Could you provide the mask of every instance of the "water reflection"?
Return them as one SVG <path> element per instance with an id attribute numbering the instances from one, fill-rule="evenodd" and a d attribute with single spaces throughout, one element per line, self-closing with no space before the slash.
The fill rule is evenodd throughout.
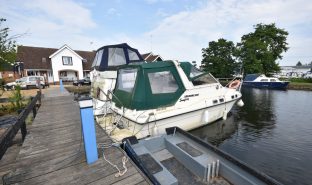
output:
<path id="1" fill-rule="evenodd" d="M 235 106 L 232 111 L 232 115 L 226 121 L 220 120 L 210 125 L 191 131 L 191 133 L 218 146 L 223 150 L 231 154 L 255 168 L 275 178 L 285 184 L 303 184 L 305 185 L 312 184 L 312 177 L 310 172 L 312 168 L 312 162 L 311 158 L 312 150 L 312 116 L 311 112 L 312 108 L 312 92 L 291 90 L 287 91 L 282 91 L 259 89 L 247 88 L 242 90 L 245 106 L 241 108 Z"/>
<path id="2" fill-rule="evenodd" d="M 208 141 L 213 144 L 217 146 L 223 142 L 225 140 L 231 137 L 231 135 L 235 134 L 238 125 L 236 124 L 235 123 L 234 118 L 236 117 L 232 116 L 232 113 L 229 113 L 228 118 L 227 120 L 220 120 L 213 124 L 208 125 L 204 127 L 202 127 L 192 131 L 191 133 L 199 137 L 203 140 Z"/>

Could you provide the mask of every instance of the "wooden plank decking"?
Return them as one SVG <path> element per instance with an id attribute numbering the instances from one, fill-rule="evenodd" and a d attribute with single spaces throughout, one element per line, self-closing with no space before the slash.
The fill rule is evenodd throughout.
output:
<path id="1" fill-rule="evenodd" d="M 116 184 L 150 184 L 147 178 L 138 169 L 130 159 L 126 164 L 128 170 L 122 177 L 114 177 L 118 171 L 103 159 L 101 151 L 99 149 L 99 160 L 89 166 L 86 162 L 81 134 L 81 128 L 79 108 L 78 103 L 73 101 L 73 96 L 65 92 L 62 95 L 57 88 L 51 87 L 47 92 L 41 106 L 35 119 L 31 126 L 28 126 L 28 134 L 18 155 L 15 161 L 10 167 L 12 172 L 4 176 L 4 184 Z M 111 147 L 104 150 L 106 158 L 123 170 L 122 163 L 122 157 L 125 155 L 121 149 L 116 147 Z M 112 142 L 111 140 L 99 126 L 96 127 L 97 135 L 97 143 L 108 143 Z"/>

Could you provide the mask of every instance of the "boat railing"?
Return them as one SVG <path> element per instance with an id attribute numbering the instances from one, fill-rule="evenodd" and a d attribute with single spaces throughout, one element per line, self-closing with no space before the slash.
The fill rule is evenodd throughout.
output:
<path id="1" fill-rule="evenodd" d="M 105 117 L 106 117 L 109 111 L 107 110 L 114 112 L 111 106 L 112 104 L 112 98 L 109 96 L 112 95 L 122 106 L 122 114 L 115 114 L 117 115 L 117 119 L 115 116 L 114 119 L 110 119 L 110 123 L 108 123 L 112 126 L 110 128 L 107 126 L 107 122 L 105 121 L 104 129 L 106 130 L 109 135 L 111 135 L 111 134 L 117 127 L 122 126 L 121 123 L 122 123 L 122 119 L 124 116 L 124 107 L 122 103 L 118 98 L 111 90 L 107 90 L 107 92 L 106 93 L 103 89 L 99 88 L 99 89 L 106 97 L 107 101 L 104 105 L 106 110 L 104 116 Z"/>

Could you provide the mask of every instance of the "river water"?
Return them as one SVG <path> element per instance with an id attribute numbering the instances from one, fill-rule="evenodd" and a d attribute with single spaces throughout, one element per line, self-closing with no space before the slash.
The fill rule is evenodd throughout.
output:
<path id="1" fill-rule="evenodd" d="M 295 185 L 293 184 L 312 185 L 312 92 L 291 90 L 285 91 L 261 89 L 249 88 L 243 88 L 242 90 L 245 107 L 240 107 L 234 106 L 227 120 L 221 120 L 201 128 L 191 131 L 191 133 L 217 146 L 223 150 L 256 169 L 263 172 L 284 184 Z"/>

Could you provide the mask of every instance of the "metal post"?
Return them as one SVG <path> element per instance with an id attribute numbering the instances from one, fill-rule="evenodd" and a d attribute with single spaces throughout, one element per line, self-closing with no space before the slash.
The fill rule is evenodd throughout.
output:
<path id="1" fill-rule="evenodd" d="M 218 160 L 217 159 L 217 163 L 216 166 L 217 164 L 216 169 L 216 177 L 220 176 L 219 175 L 220 161 Z"/>
<path id="2" fill-rule="evenodd" d="M 210 183 L 211 169 L 211 164 L 208 164 L 208 165 L 207 169 L 208 167 L 207 172 L 207 183 L 209 184 Z"/>
<path id="3" fill-rule="evenodd" d="M 214 161 L 212 164 L 212 175 L 211 175 L 213 179 L 215 176 L 215 171 L 216 163 Z"/>
<path id="4" fill-rule="evenodd" d="M 88 165 L 98 160 L 98 156 L 96 140 L 96 133 L 94 120 L 92 103 L 92 99 L 90 98 L 81 98 L 83 99 L 79 99 L 80 113 L 82 127 L 82 131 L 84 143 L 85 152 Z"/>
<path id="5" fill-rule="evenodd" d="M 64 92 L 64 88 L 63 83 L 61 78 L 60 81 L 60 90 L 62 94 Z"/>

